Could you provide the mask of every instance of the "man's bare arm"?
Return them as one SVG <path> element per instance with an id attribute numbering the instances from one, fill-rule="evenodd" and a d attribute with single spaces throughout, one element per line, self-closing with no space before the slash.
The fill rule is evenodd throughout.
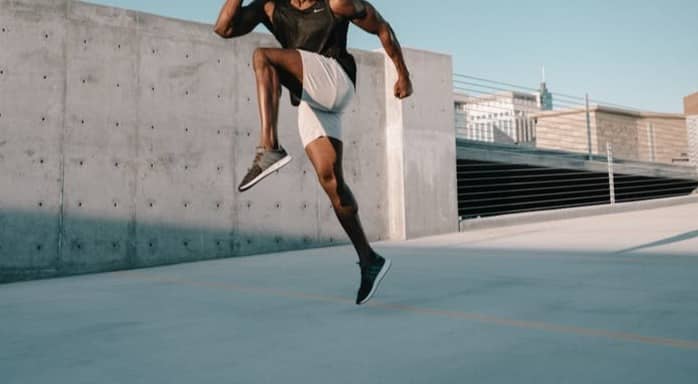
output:
<path id="1" fill-rule="evenodd" d="M 365 14 L 363 18 L 358 18 L 351 21 L 367 32 L 378 36 L 388 56 L 391 58 L 395 65 L 399 75 L 404 75 L 408 77 L 409 73 L 405 64 L 400 44 L 394 31 L 390 25 L 371 4 L 366 1 L 358 1 L 363 4 Z M 362 11 L 358 10 L 360 16 Z"/>
<path id="2" fill-rule="evenodd" d="M 395 96 L 402 99 L 411 95 L 413 91 L 409 72 L 405 63 L 400 44 L 391 26 L 369 2 L 364 0 L 332 0 L 331 4 L 333 12 L 352 19 L 353 23 L 367 32 L 378 36 L 386 53 L 391 59 L 395 65 L 398 75 L 398 80 L 395 86 Z"/>
<path id="3" fill-rule="evenodd" d="M 252 31 L 257 25 L 263 21 L 265 16 L 263 7 L 267 0 L 255 0 L 247 6 L 242 7 L 242 0 L 227 0 L 221 10 L 217 21 L 214 28 L 215 33 L 224 38 L 231 38 L 244 35 Z"/>

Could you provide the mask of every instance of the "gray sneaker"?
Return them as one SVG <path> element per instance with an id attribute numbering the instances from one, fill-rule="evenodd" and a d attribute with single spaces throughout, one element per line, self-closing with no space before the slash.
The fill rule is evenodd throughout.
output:
<path id="1" fill-rule="evenodd" d="M 249 189 L 268 176 L 277 171 L 289 163 L 293 159 L 280 145 L 279 148 L 274 150 L 266 150 L 262 147 L 257 147 L 256 155 L 252 165 L 239 187 L 239 191 L 243 192 Z"/>

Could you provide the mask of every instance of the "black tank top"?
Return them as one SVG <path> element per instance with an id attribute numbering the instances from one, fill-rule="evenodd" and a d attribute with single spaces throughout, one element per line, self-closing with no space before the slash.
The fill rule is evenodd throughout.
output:
<path id="1" fill-rule="evenodd" d="M 336 59 L 356 86 L 356 63 L 353 57 L 347 50 L 347 37 L 350 19 L 334 15 L 326 0 L 317 0 L 315 5 L 305 10 L 300 10 L 292 5 L 289 0 L 274 0 L 275 6 L 271 24 L 265 23 L 267 27 L 284 49 L 300 49 L 320 54 L 324 56 Z"/>

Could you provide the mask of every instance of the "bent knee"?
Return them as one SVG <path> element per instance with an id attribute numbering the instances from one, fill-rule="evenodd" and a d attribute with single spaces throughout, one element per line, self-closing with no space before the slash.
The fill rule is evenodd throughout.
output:
<path id="1" fill-rule="evenodd" d="M 253 65 L 254 69 L 259 69 L 269 64 L 269 62 L 267 52 L 268 48 L 256 48 L 253 54 Z"/>

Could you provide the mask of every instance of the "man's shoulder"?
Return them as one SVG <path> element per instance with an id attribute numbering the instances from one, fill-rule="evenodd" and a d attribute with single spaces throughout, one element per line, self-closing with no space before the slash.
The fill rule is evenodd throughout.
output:
<path id="1" fill-rule="evenodd" d="M 278 0 L 252 0 L 254 1 L 250 2 L 248 6 L 256 8 L 263 9 L 268 6 L 272 6 L 276 4 Z"/>
<path id="2" fill-rule="evenodd" d="M 334 13 L 351 19 L 358 17 L 365 14 L 366 10 L 365 0 L 326 0 Z"/>

